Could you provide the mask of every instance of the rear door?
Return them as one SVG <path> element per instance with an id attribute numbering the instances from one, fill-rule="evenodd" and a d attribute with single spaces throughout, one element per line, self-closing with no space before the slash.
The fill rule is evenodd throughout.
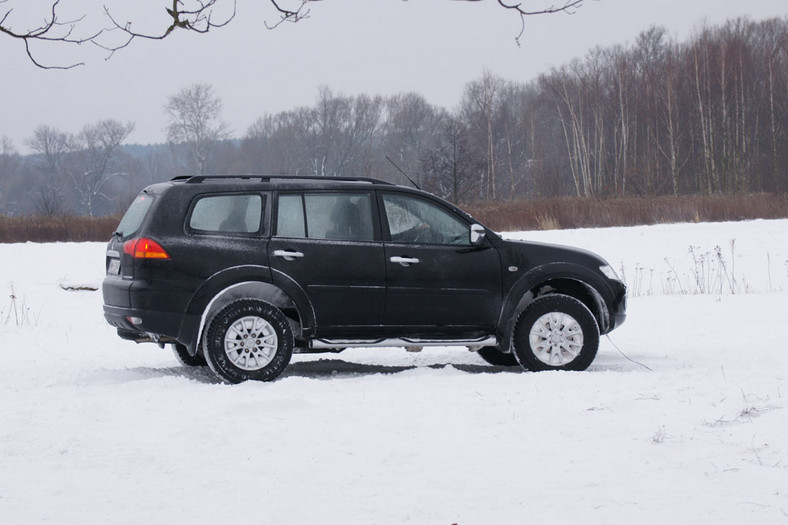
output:
<path id="1" fill-rule="evenodd" d="M 383 324 L 393 328 L 400 328 L 410 334 L 441 332 L 448 335 L 492 330 L 496 324 L 502 293 L 499 253 L 488 244 L 476 248 L 470 244 L 470 223 L 436 201 L 412 194 L 382 191 L 381 200 L 385 218 L 383 222 L 385 254 L 387 271 L 387 291 Z"/>
<path id="2" fill-rule="evenodd" d="M 305 192 L 279 193 L 275 229 L 269 245 L 269 256 L 274 282 L 284 289 L 295 285 L 305 291 L 314 309 L 318 334 L 344 334 L 348 336 L 359 334 L 356 330 L 379 325 L 382 319 L 385 293 L 385 268 L 383 246 L 380 240 L 375 201 L 371 191 L 309 191 Z"/>

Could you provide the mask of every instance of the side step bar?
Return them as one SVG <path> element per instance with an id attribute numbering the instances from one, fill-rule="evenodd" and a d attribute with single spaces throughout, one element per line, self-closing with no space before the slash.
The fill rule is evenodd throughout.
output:
<path id="1" fill-rule="evenodd" d="M 452 346 L 466 346 L 473 351 L 478 351 L 480 348 L 488 346 L 496 346 L 498 343 L 496 336 L 488 336 L 475 339 L 432 339 L 410 338 L 390 338 L 368 339 L 314 339 L 309 342 L 309 347 L 313 349 L 329 349 L 363 347 L 405 347 Z"/>

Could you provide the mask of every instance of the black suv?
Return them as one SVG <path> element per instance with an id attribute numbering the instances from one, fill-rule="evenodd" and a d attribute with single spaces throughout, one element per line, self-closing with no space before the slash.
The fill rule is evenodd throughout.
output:
<path id="1" fill-rule="evenodd" d="M 493 365 L 518 365 L 531 370 L 586 370 L 596 355 L 600 336 L 620 325 L 625 319 L 626 288 L 602 258 L 585 251 L 537 243 L 506 241 L 452 205 L 430 194 L 373 179 L 266 176 L 192 176 L 146 187 L 131 205 L 108 244 L 103 292 L 105 317 L 123 339 L 173 345 L 176 355 L 187 365 L 205 364 L 223 381 L 273 380 L 283 372 L 294 352 L 336 351 L 350 347 L 405 347 L 412 350 L 431 345 L 467 346 Z"/>

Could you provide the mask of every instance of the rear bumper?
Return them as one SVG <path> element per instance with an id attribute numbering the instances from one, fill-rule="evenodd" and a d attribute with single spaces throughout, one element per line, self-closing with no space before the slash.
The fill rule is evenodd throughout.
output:
<path id="1" fill-rule="evenodd" d="M 116 277 L 106 277 L 103 282 L 102 288 L 104 303 L 104 317 L 110 325 L 124 331 L 181 339 L 181 337 L 190 339 L 194 330 L 194 315 L 184 314 L 191 292 L 172 285 L 166 281 L 153 282 L 138 279 L 133 280 Z M 191 333 L 183 334 L 184 329 Z M 186 345 L 192 341 L 183 341 Z"/>
<path id="2" fill-rule="evenodd" d="M 150 334 L 169 337 L 177 339 L 179 335 L 184 316 L 177 313 L 112 306 L 104 304 L 104 317 L 110 325 L 121 330 L 143 334 Z"/>

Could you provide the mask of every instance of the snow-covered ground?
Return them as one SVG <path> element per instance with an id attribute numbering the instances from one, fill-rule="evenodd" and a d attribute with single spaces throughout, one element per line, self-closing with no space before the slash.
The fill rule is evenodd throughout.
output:
<path id="1" fill-rule="evenodd" d="M 206 370 L 181 368 L 167 350 L 121 341 L 102 318 L 100 292 L 62 290 L 61 285 L 99 285 L 103 273 L 104 244 L 0 244 L 0 523 L 416 523 L 442 524 L 541 523 L 788 523 L 788 321 L 788 221 L 741 222 L 506 234 L 515 237 L 577 245 L 598 252 L 623 273 L 633 289 L 628 321 L 603 342 L 593 367 L 582 373 L 531 373 L 489 366 L 465 349 L 439 348 L 411 354 L 399 349 L 358 349 L 335 355 L 296 356 L 285 375 L 275 383 L 217 384 Z"/>

